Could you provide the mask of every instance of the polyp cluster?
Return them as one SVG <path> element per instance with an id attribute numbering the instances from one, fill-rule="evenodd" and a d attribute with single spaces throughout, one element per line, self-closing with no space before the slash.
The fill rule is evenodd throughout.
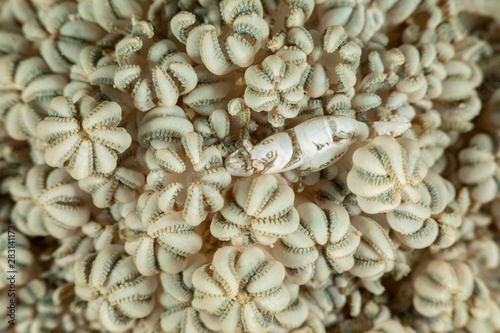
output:
<path id="1" fill-rule="evenodd" d="M 1 332 L 257 333 L 354 332 L 500 332 L 500 53 L 500 23 L 491 18 L 500 8 L 491 1 L 419 0 L 0 0 L 0 299 L 0 308 L 6 310 L 16 293 L 15 326 L 3 319 L 0 323 Z M 13 248 L 17 254 L 14 269 L 10 265 Z"/>

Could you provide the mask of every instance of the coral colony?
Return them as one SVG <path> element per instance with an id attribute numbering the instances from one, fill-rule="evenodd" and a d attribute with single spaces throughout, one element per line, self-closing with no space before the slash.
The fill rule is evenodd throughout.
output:
<path id="1" fill-rule="evenodd" d="M 149 333 L 264 333 L 383 332 L 390 333 L 441 332 L 500 333 L 500 20 L 500 2 L 491 0 L 70 0 L 0 0 L 0 283 L 1 333 L 87 333 L 110 332 Z"/>

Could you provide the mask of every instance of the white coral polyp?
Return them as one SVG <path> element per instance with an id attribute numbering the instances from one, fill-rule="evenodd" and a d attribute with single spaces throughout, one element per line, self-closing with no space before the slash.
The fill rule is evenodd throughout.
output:
<path id="1" fill-rule="evenodd" d="M 4 122 L 8 135 L 17 140 L 24 140 L 37 137 L 36 128 L 38 124 L 46 113 L 49 107 L 49 101 L 56 96 L 60 95 L 67 82 L 63 76 L 51 73 L 45 62 L 39 57 L 34 57 L 24 58 L 17 54 L 2 56 L 0 59 L 0 68 L 4 74 L 0 80 L 2 84 L 2 89 L 0 89 L 0 119 Z"/>
<path id="2" fill-rule="evenodd" d="M 124 222 L 127 228 L 122 230 L 125 241 L 125 248 L 129 254 L 133 255 L 135 263 L 140 273 L 149 276 L 157 274 L 162 271 L 173 274 L 182 271 L 187 263 L 186 259 L 190 256 L 197 253 L 201 249 L 202 241 L 201 237 L 194 231 L 194 227 L 188 224 L 183 217 L 181 211 L 166 214 L 158 208 L 158 194 L 151 191 L 142 194 L 139 198 L 136 210 L 128 214 Z"/>
<path id="3" fill-rule="evenodd" d="M 191 61 L 185 53 L 178 51 L 176 46 L 172 41 L 164 39 L 148 47 L 149 41 L 142 36 L 133 36 L 122 39 L 117 45 L 117 61 L 119 65 L 115 72 L 114 81 L 116 86 L 120 91 L 129 93 L 133 99 L 135 108 L 145 112 L 158 105 L 172 107 L 177 103 L 178 98 L 194 89 L 197 83 L 197 74 L 191 65 Z M 151 23 L 144 23 L 150 26 Z M 152 26 L 147 27 L 152 30 Z"/>
<path id="4" fill-rule="evenodd" d="M 204 64 L 209 71 L 217 75 L 223 75 L 240 67 L 247 67 L 251 65 L 256 54 L 269 34 L 269 25 L 263 17 L 264 11 L 263 5 L 260 0 L 225 0 L 221 2 L 220 13 L 226 24 L 234 32 L 226 34 L 226 30 L 222 31 L 219 13 L 214 11 L 206 17 L 208 24 L 202 24 L 195 26 L 197 19 L 193 13 L 182 12 L 173 17 L 170 23 L 172 32 L 178 40 L 186 45 L 186 52 L 193 61 L 200 64 Z M 224 43 L 221 45 L 219 38 L 224 39 Z"/>
<path id="5" fill-rule="evenodd" d="M 287 307 L 275 315 L 272 327 L 270 331 L 278 333 L 295 332 L 294 329 L 299 329 L 307 325 L 307 318 L 310 312 L 307 303 L 302 295 L 298 294 L 301 288 L 297 285 L 289 283 L 286 286 L 288 290 L 290 300 Z"/>
<path id="6" fill-rule="evenodd" d="M 117 165 L 118 154 L 122 153 L 130 146 L 132 139 L 126 129 L 118 127 L 122 114 L 120 105 L 115 102 L 103 102 L 98 105 L 96 101 L 90 97 L 84 97 L 74 104 L 71 98 L 59 96 L 53 99 L 50 105 L 49 116 L 38 124 L 37 133 L 46 144 L 46 148 L 44 157 L 47 164 L 53 167 L 65 167 L 72 177 L 79 180 L 89 176 L 92 172 L 109 173 L 113 171 Z"/>
<path id="7" fill-rule="evenodd" d="M 82 0 L 78 2 L 78 12 L 86 21 L 95 22 L 108 31 L 118 30 L 120 28 L 130 28 L 131 24 L 131 18 L 135 15 L 142 16 L 142 9 L 140 3 L 136 0 Z"/>
<path id="8" fill-rule="evenodd" d="M 111 174 L 98 173 L 94 173 L 78 182 L 79 187 L 92 195 L 94 205 L 100 208 L 110 207 L 115 204 L 125 204 L 132 201 L 136 196 L 136 192 L 144 185 L 145 181 L 144 175 L 137 167 L 135 163 L 136 155 L 127 154 L 123 154 L 119 160 L 117 168 Z"/>
<path id="9" fill-rule="evenodd" d="M 180 107 L 175 106 L 171 108 L 157 107 L 144 116 L 140 123 L 138 136 L 141 144 L 147 148 L 145 160 L 150 171 L 147 177 L 147 184 L 159 194 L 159 208 L 166 212 L 173 212 L 182 211 L 182 215 L 187 222 L 194 226 L 198 225 L 206 219 L 209 213 L 218 211 L 223 207 L 224 201 L 221 192 L 231 183 L 231 176 L 222 165 L 222 156 L 219 150 L 213 146 L 203 147 L 203 138 L 200 134 L 193 132 L 193 126 Z M 186 162 L 188 158 L 191 163 Z"/>
<path id="10" fill-rule="evenodd" d="M 321 283 L 328 279 L 333 272 L 340 273 L 350 270 L 354 265 L 354 254 L 360 242 L 360 233 L 351 225 L 347 211 L 341 206 L 333 203 L 318 205 L 308 202 L 297 207 L 301 223 L 297 231 L 277 242 L 272 252 L 279 261 L 284 264 L 287 269 L 287 277 L 292 283 L 303 284 L 308 282 Z"/>
<path id="11" fill-rule="evenodd" d="M 175 274 L 169 274 L 163 271 L 160 275 L 160 279 L 163 290 L 158 296 L 158 302 L 166 308 L 162 314 L 161 319 L 161 327 L 166 332 L 177 332 L 182 331 L 205 332 L 220 331 L 220 326 L 215 317 L 203 312 L 196 310 L 191 304 L 193 299 L 194 289 L 192 278 L 194 271 L 207 262 L 208 260 L 204 254 L 198 254 L 191 257 L 188 264 L 183 271 Z"/>
<path id="12" fill-rule="evenodd" d="M 479 327 L 485 324 L 480 322 L 489 319 L 490 314 L 497 313 L 498 309 L 490 308 L 490 296 L 486 286 L 474 273 L 471 267 L 465 263 L 460 261 L 449 262 L 442 260 L 432 260 L 424 265 L 422 269 L 417 271 L 413 278 L 413 284 L 415 291 L 413 298 L 413 305 L 418 313 L 425 317 L 431 326 L 433 332 L 442 332 L 456 330 L 465 327 Z"/>
<path id="13" fill-rule="evenodd" d="M 203 137 L 203 143 L 205 147 L 215 146 L 221 153 L 222 157 L 226 157 L 238 148 L 238 143 L 235 136 L 230 136 L 231 128 L 231 119 L 230 114 L 226 111 L 221 109 L 217 109 L 213 111 L 209 117 L 201 117 L 194 120 L 193 125 L 195 131 Z"/>
<path id="14" fill-rule="evenodd" d="M 77 12 L 77 4 L 69 1 L 51 1 L 52 3 L 43 10 L 37 12 L 38 19 L 28 20 L 24 23 L 23 28 L 28 38 L 37 44 L 40 49 L 40 53 L 51 69 L 57 73 L 67 73 L 72 64 L 76 63 L 80 51 L 85 47 L 95 43 L 100 39 L 104 37 L 105 33 L 99 26 L 80 17 Z"/>
<path id="15" fill-rule="evenodd" d="M 23 183 L 19 178 L 13 181 L 10 187 L 10 192 L 16 201 L 12 217 L 14 222 L 20 230 L 30 236 L 45 236 L 50 235 L 57 238 L 64 238 L 73 235 L 78 229 L 89 221 L 90 209 L 87 195 L 78 187 L 78 183 L 63 169 L 53 169 L 46 165 L 38 165 L 30 168 Z"/>
<path id="16" fill-rule="evenodd" d="M 242 333 L 381 332 L 390 333 L 500 332 L 500 145 L 500 41 L 499 0 L 0 0 L 0 307 L 7 309 L 12 301 L 10 271 L 16 271 L 16 326 L 0 321 L 0 332 Z"/>
<path id="17" fill-rule="evenodd" d="M 392 270 L 396 256 L 395 247 L 387 231 L 381 225 L 371 218 L 360 216 L 356 216 L 351 219 L 352 225 L 362 233 L 361 241 L 354 254 L 354 265 L 349 271 L 352 275 L 360 277 L 368 281 L 374 281 L 380 278 L 384 273 Z"/>
<path id="18" fill-rule="evenodd" d="M 112 332 L 123 332 L 135 325 L 135 319 L 147 317 L 153 310 L 156 303 L 155 293 L 158 286 L 158 280 L 141 275 L 134 264 L 132 257 L 127 255 L 122 245 L 114 244 L 104 248 L 97 253 L 90 254 L 79 259 L 74 266 L 75 280 L 75 292 L 83 300 L 93 302 L 93 306 L 98 306 L 99 320 L 104 328 Z"/>
<path id="19" fill-rule="evenodd" d="M 30 247 L 30 243 L 27 237 L 20 233 L 16 235 L 15 229 L 11 226 L 8 231 L 3 232 L 0 236 L 0 257 L 1 261 L 0 266 L 1 270 L 0 275 L 0 289 L 4 290 L 4 288 L 11 289 L 11 292 L 15 291 L 15 286 L 20 286 L 26 283 L 32 278 L 33 274 L 35 258 Z M 12 271 L 15 271 L 14 280 L 12 278 Z"/>
<path id="20" fill-rule="evenodd" d="M 500 191 L 498 183 L 500 182 L 500 168 L 494 154 L 495 144 L 491 138 L 487 134 L 479 133 L 474 136 L 470 141 L 469 146 L 460 151 L 458 156 L 462 166 L 458 169 L 458 177 L 461 182 L 469 186 L 472 199 L 480 203 L 487 203 L 493 200 L 498 195 Z"/>
<path id="21" fill-rule="evenodd" d="M 273 244 L 277 240 L 293 233 L 299 225 L 299 216 L 293 205 L 294 197 L 294 192 L 288 185 L 281 183 L 275 176 L 267 174 L 253 179 L 241 179 L 236 182 L 232 190 L 228 192 L 222 211 L 214 216 L 210 229 L 214 236 L 225 241 L 231 240 L 235 246 L 240 246 L 258 243 L 265 245 Z"/>
<path id="22" fill-rule="evenodd" d="M 296 105 L 304 98 L 304 93 L 301 70 L 291 62 L 287 63 L 277 55 L 271 55 L 263 60 L 262 65 L 255 65 L 248 68 L 245 73 L 245 79 L 247 86 L 244 97 L 245 103 L 253 110 L 258 112 L 263 111 L 269 111 L 269 121 L 273 126 L 278 127 L 283 125 L 285 118 L 294 118 L 298 113 L 300 108 Z"/>
<path id="23" fill-rule="evenodd" d="M 415 333 L 417 332 L 410 327 L 404 326 L 399 322 L 395 320 L 389 319 L 381 321 L 380 321 L 375 324 L 373 328 L 373 329 L 365 333 Z"/>
<path id="24" fill-rule="evenodd" d="M 421 199 L 417 186 L 427 173 L 427 167 L 421 158 L 418 144 L 411 139 L 401 138 L 397 140 L 390 136 L 384 135 L 377 137 L 368 144 L 357 149 L 353 155 L 353 167 L 347 177 L 347 183 L 351 191 L 357 195 L 358 204 L 364 212 L 372 214 L 391 211 L 400 205 L 403 199 L 415 202 Z"/>
<path id="25" fill-rule="evenodd" d="M 213 258 L 212 264 L 206 264 L 195 271 L 192 279 L 195 290 L 193 303 L 194 307 L 210 314 L 217 316 L 223 333 L 231 333 L 240 330 L 248 332 L 267 332 L 273 321 L 274 316 L 289 304 L 289 293 L 283 283 L 285 276 L 285 270 L 282 264 L 275 260 L 266 252 L 255 246 L 246 248 L 241 252 L 231 246 L 226 246 L 216 251 Z"/>

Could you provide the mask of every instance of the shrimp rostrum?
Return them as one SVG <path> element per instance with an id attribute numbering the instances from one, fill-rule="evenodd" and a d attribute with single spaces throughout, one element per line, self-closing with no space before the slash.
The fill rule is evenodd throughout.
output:
<path id="1" fill-rule="evenodd" d="M 311 119 L 283 132 L 273 134 L 254 146 L 249 141 L 244 141 L 241 147 L 229 156 L 226 160 L 226 167 L 230 174 L 237 176 L 250 176 L 255 174 L 272 173 L 278 173 L 296 169 L 304 174 L 324 169 L 337 161 L 347 150 L 352 143 L 358 140 L 368 139 L 369 129 L 366 124 L 345 116 L 323 116 Z"/>

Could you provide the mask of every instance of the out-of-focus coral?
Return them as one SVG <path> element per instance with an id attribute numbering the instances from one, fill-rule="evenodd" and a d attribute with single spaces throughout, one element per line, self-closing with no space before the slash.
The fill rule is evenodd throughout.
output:
<path id="1" fill-rule="evenodd" d="M 498 314 L 498 305 L 491 300 L 487 287 L 482 280 L 477 277 L 468 265 L 460 261 L 451 263 L 441 260 L 434 260 L 429 262 L 421 272 L 414 277 L 413 281 L 415 292 L 413 304 L 419 314 L 426 317 L 429 327 L 434 332 L 442 332 L 465 328 L 469 331 L 473 331 L 482 327 L 490 327 L 487 331 L 499 329 L 497 320 L 490 316 Z"/>
<path id="2" fill-rule="evenodd" d="M 474 126 L 471 120 L 479 114 L 481 108 L 481 104 L 476 92 L 473 88 L 477 87 L 482 80 L 482 73 L 475 63 L 456 60 L 454 61 L 449 61 L 445 69 L 447 77 L 442 83 L 443 89 L 442 93 L 436 101 L 436 108 L 441 114 L 443 123 L 442 127 L 447 130 L 453 130 L 461 132 L 470 131 Z"/>
<path id="3" fill-rule="evenodd" d="M 135 0 L 128 0 L 124 1 L 110 0 L 101 1 L 93 0 L 83 0 L 78 3 L 78 14 L 87 21 L 96 23 L 106 30 L 112 33 L 116 31 L 122 32 L 130 30 L 132 25 L 131 19 L 134 15 L 141 16 L 143 15 L 143 11 L 139 1 Z"/>
<path id="4" fill-rule="evenodd" d="M 60 314 L 64 311 L 61 305 L 55 304 L 52 298 L 51 289 L 43 280 L 38 279 L 34 279 L 19 290 L 19 307 L 16 319 L 18 322 L 18 326 L 17 324 L 14 332 L 45 331 L 57 330 L 60 325 Z"/>
<path id="5" fill-rule="evenodd" d="M 35 44 L 40 49 L 40 53 L 52 71 L 59 73 L 67 73 L 72 64 L 76 63 L 79 53 L 85 46 L 95 43 L 106 34 L 99 26 L 80 17 L 77 12 L 78 6 L 76 3 L 69 1 L 50 1 L 44 5 L 42 10 L 30 6 L 32 1 L 26 1 L 10 1 L 13 11 L 17 18 L 23 25 L 22 29 L 25 36 Z"/>
<path id="6" fill-rule="evenodd" d="M 127 256 L 123 246 L 115 244 L 106 247 L 97 253 L 93 253 L 79 259 L 74 265 L 75 277 L 75 293 L 83 300 L 91 302 L 98 308 L 99 320 L 105 329 L 114 332 L 122 332 L 132 327 L 137 319 L 146 317 L 152 312 L 156 304 L 155 293 L 159 282 L 154 278 L 145 277 L 138 272 L 131 256 Z"/>
<path id="7" fill-rule="evenodd" d="M 349 272 L 356 276 L 369 280 L 376 280 L 384 274 L 384 272 L 392 270 L 396 256 L 394 245 L 386 230 L 381 225 L 371 218 L 360 216 L 356 216 L 351 219 L 352 224 L 361 234 L 361 241 L 354 255 L 354 266 Z"/>
<path id="8" fill-rule="evenodd" d="M 459 155 L 459 159 L 461 163 L 461 167 L 458 171 L 458 177 L 461 182 L 470 187 L 470 194 L 472 199 L 482 204 L 492 201 L 497 196 L 500 191 L 499 182 L 500 184 L 500 175 L 499 166 L 494 155 L 495 148 L 495 144 L 491 138 L 485 134 L 477 134 L 471 140 L 468 147 L 460 151 Z"/>
<path id="9" fill-rule="evenodd" d="M 15 293 L 16 286 L 21 286 L 30 280 L 35 270 L 34 263 L 36 259 L 32 253 L 30 247 L 30 243 L 27 237 L 21 234 L 16 234 L 15 228 L 11 226 L 8 230 L 3 232 L 0 236 L 0 255 L 3 260 L 1 264 L 2 269 L 1 273 L 2 279 L 0 283 L 0 290 L 9 287 Z M 12 274 L 8 272 L 13 272 L 13 267 L 18 268 L 12 280 Z"/>
<path id="10" fill-rule="evenodd" d="M 412 333 L 416 332 L 412 328 L 404 326 L 402 324 L 395 320 L 386 320 L 375 324 L 372 330 L 371 330 L 366 333 L 377 333 L 381 332 L 390 333 L 402 332 L 407 333 Z"/>
<path id="11" fill-rule="evenodd" d="M 37 125 L 47 114 L 49 107 L 48 102 L 55 97 L 61 95 L 64 87 L 67 82 L 66 78 L 60 75 L 52 73 L 44 61 L 39 57 L 25 57 L 15 54 L 2 56 L 0 60 L 0 66 L 4 72 L 2 79 L 2 88 L 0 91 L 0 118 L 5 123 L 7 132 L 11 137 L 17 140 L 26 140 L 30 138 L 37 139 Z"/>
<path id="12" fill-rule="evenodd" d="M 50 235 L 57 238 L 65 238 L 75 233 L 76 229 L 84 225 L 89 221 L 90 213 L 90 208 L 85 205 L 88 199 L 84 192 L 78 187 L 78 183 L 63 169 L 53 169 L 46 165 L 38 165 L 31 168 L 24 179 L 19 178 L 13 181 L 10 187 L 10 193 L 16 202 L 12 215 L 12 220 L 18 228 L 28 236 L 45 236 Z"/>
<path id="13" fill-rule="evenodd" d="M 81 231 L 72 236 L 63 239 L 60 245 L 52 255 L 54 259 L 54 264 L 60 272 L 60 274 L 67 282 L 74 282 L 74 273 L 73 266 L 78 259 L 91 253 L 99 251 L 105 247 L 118 242 L 119 237 L 118 235 L 117 224 L 105 224 L 95 221 L 90 221 L 81 228 Z"/>

